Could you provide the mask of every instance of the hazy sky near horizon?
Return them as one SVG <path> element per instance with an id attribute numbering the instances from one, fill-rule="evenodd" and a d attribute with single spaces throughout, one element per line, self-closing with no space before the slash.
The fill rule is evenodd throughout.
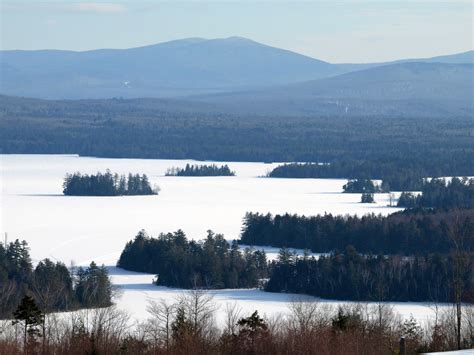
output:
<path id="1" fill-rule="evenodd" d="M 295 1 L 272 0 L 262 1 L 240 0 L 203 1 L 199 0 L 182 1 L 176 0 L 102 2 L 96 1 L 45 1 L 1 0 L 1 49 L 49 49 L 86 50 L 101 48 L 130 48 L 190 37 L 217 38 L 236 36 L 246 37 L 265 44 L 287 49 L 330 62 L 369 62 L 391 60 L 403 58 L 426 57 L 467 51 L 473 49 L 473 5 L 471 0 L 455 0 L 445 1 L 435 0 L 359 1 L 355 0 L 311 1 Z"/>

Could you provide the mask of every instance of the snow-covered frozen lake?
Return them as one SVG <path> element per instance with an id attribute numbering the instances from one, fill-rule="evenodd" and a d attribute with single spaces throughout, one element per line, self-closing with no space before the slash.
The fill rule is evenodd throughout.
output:
<path id="1" fill-rule="evenodd" d="M 17 238 L 26 240 L 31 248 L 31 255 L 34 261 L 46 258 L 62 261 L 67 264 L 85 265 L 92 261 L 109 266 L 114 283 L 122 288 L 122 296 L 116 300 L 119 307 L 129 310 L 134 317 L 138 319 L 146 317 L 147 299 L 174 298 L 183 291 L 151 285 L 152 275 L 134 273 L 118 269 L 114 266 L 126 242 L 133 238 L 140 229 L 144 229 L 151 235 L 182 229 L 190 239 L 203 239 L 208 229 L 224 234 L 228 240 L 239 238 L 243 217 L 246 212 L 294 213 L 310 215 L 326 213 L 363 215 L 368 213 L 389 214 L 399 209 L 388 206 L 389 200 L 388 194 L 376 194 L 374 204 L 360 204 L 360 194 L 342 194 L 342 187 L 347 181 L 340 179 L 270 179 L 261 177 L 278 164 L 227 162 L 230 168 L 236 172 L 236 177 L 165 177 L 165 171 L 171 167 L 183 167 L 188 163 L 201 163 L 196 161 L 181 160 L 107 159 L 67 155 L 0 155 L 1 177 L 0 232 L 8 232 L 9 241 Z M 134 173 L 147 174 L 151 182 L 160 186 L 162 192 L 157 196 L 85 197 L 62 196 L 62 184 L 65 174 L 74 172 L 93 173 L 107 170 L 121 174 Z M 262 313 L 270 314 L 287 311 L 287 302 L 293 295 L 267 293 L 257 290 L 221 290 L 213 292 L 217 304 L 221 306 L 228 302 L 236 301 L 247 312 L 257 309 Z M 403 316 L 413 315 L 422 321 L 432 314 L 430 307 L 424 304 L 395 304 L 395 309 Z M 274 257 L 279 250 L 268 249 L 269 257 Z"/>

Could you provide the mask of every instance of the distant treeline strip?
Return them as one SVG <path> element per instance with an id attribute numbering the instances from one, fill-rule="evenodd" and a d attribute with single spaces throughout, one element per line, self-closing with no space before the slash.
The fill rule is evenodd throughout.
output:
<path id="1" fill-rule="evenodd" d="M 166 172 L 166 176 L 189 176 L 193 177 L 206 176 L 235 176 L 235 172 L 231 171 L 227 165 L 218 166 L 214 164 L 210 165 L 194 165 L 186 164 L 185 168 L 171 168 Z"/>
<path id="2" fill-rule="evenodd" d="M 124 175 L 119 176 L 117 173 L 113 174 L 108 170 L 103 174 L 99 172 L 94 175 L 80 174 L 82 173 L 67 174 L 64 180 L 63 187 L 63 191 L 64 195 L 81 196 L 110 196 L 133 195 L 158 195 L 159 187 L 152 188 L 146 174 L 141 175 L 128 173 L 128 178 Z"/>
<path id="3" fill-rule="evenodd" d="M 420 190 L 423 184 L 423 178 L 429 176 L 436 176 L 444 170 L 430 169 L 424 169 L 420 164 L 413 164 L 394 161 L 387 162 L 375 161 L 337 161 L 330 164 L 302 163 L 295 163 L 280 165 L 273 169 L 268 175 L 269 177 L 280 178 L 334 178 L 355 179 L 363 181 L 370 179 L 378 179 L 383 180 L 380 187 L 382 191 L 416 191 Z M 452 173 L 459 172 L 459 169 L 451 169 Z"/>
<path id="4" fill-rule="evenodd" d="M 474 128 L 472 117 L 400 117 L 396 115 L 382 119 L 378 116 L 368 117 L 325 116 L 297 117 L 264 116 L 217 113 L 176 112 L 160 100 L 139 99 L 129 100 L 112 99 L 106 100 L 51 101 L 15 98 L 0 95 L 0 153 L 39 154 L 77 154 L 85 156 L 132 158 L 187 159 L 223 161 L 306 162 L 331 162 L 330 166 L 320 167 L 314 177 L 365 178 L 383 179 L 391 185 L 390 189 L 396 191 L 413 190 L 408 186 L 403 186 L 403 181 L 424 177 L 457 176 L 474 176 L 474 150 L 472 132 Z"/>
<path id="5" fill-rule="evenodd" d="M 269 245 L 275 247 L 282 247 L 301 248 L 324 253 L 336 250 L 344 250 L 348 245 L 352 245 L 359 251 L 365 253 L 402 254 L 416 254 L 432 252 L 448 253 L 453 247 L 452 233 L 461 233 L 464 237 L 464 247 L 474 250 L 474 210 L 465 210 L 438 211 L 428 210 L 410 210 L 393 214 L 386 217 L 372 214 L 361 217 L 355 216 L 336 216 L 329 214 L 308 217 L 288 214 L 271 216 L 271 214 L 247 213 L 244 218 L 240 243 L 248 245 Z"/>

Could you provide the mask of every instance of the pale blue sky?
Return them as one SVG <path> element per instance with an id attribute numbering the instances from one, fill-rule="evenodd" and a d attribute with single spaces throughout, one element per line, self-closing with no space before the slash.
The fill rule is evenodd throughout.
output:
<path id="1" fill-rule="evenodd" d="M 423 0 L 373 1 L 339 0 L 327 1 L 289 1 L 275 0 L 269 1 L 231 0 L 211 1 L 131 1 L 111 2 L 89 1 L 43 1 L 2 0 L 1 19 L 1 49 L 59 49 L 82 50 L 101 48 L 129 48 L 189 37 L 219 38 L 233 36 L 242 36 L 270 45 L 291 50 L 331 62 L 370 62 L 412 57 L 425 57 L 466 51 L 473 48 L 473 6 L 470 0 L 431 1 Z"/>

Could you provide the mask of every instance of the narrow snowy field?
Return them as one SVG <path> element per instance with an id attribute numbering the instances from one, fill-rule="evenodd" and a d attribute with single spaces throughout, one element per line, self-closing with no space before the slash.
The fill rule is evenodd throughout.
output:
<path id="1" fill-rule="evenodd" d="M 203 239 L 208 229 L 221 233 L 229 240 L 239 238 L 243 216 L 247 211 L 266 213 L 294 213 L 310 215 L 326 213 L 363 215 L 368 213 L 387 214 L 397 211 L 395 207 L 387 207 L 389 199 L 387 194 L 376 194 L 376 204 L 360 204 L 360 194 L 342 194 L 342 187 L 347 181 L 339 179 L 271 179 L 261 177 L 278 164 L 228 162 L 229 167 L 237 172 L 235 177 L 164 177 L 166 170 L 171 167 L 182 167 L 195 161 L 171 160 L 107 159 L 60 155 L 1 155 L 1 209 L 0 232 L 7 232 L 10 240 L 17 238 L 27 240 L 34 261 L 46 258 L 63 261 L 67 264 L 84 265 L 92 261 L 109 266 L 114 283 L 123 290 L 121 297 L 116 301 L 120 307 L 129 310 L 135 319 L 145 318 L 147 299 L 174 298 L 180 295 L 183 291 L 151 285 L 152 275 L 127 272 L 114 267 L 124 245 L 142 228 L 152 235 L 182 229 L 190 239 Z M 89 197 L 62 196 L 62 184 L 65 174 L 74 172 L 89 173 L 107 170 L 121 174 L 134 173 L 144 173 L 148 175 L 152 184 L 160 185 L 161 191 L 158 196 Z M 223 312 L 226 303 L 236 301 L 244 311 L 258 310 L 268 315 L 287 311 L 287 303 L 294 295 L 264 293 L 258 290 L 220 290 L 213 292 L 216 302 Z M 394 304 L 396 310 L 403 316 L 413 315 L 423 321 L 433 313 L 428 304 Z M 268 247 L 269 258 L 274 258 L 279 250 Z M 339 302 L 324 301 L 335 304 Z"/>
<path id="2" fill-rule="evenodd" d="M 284 315 L 289 312 L 289 306 L 292 301 L 309 301 L 320 302 L 322 306 L 335 309 L 340 305 L 355 305 L 355 302 L 328 300 L 319 299 L 309 296 L 294 294 L 270 293 L 255 289 L 225 289 L 209 291 L 216 306 L 217 324 L 224 324 L 226 308 L 236 303 L 243 314 L 250 314 L 257 309 L 261 314 L 270 318 L 279 315 Z M 165 300 L 172 304 L 187 291 L 180 289 L 157 286 L 152 285 L 153 275 L 126 271 L 112 266 L 109 270 L 114 284 L 120 287 L 122 293 L 118 302 L 119 306 L 133 315 L 134 319 L 139 321 L 145 319 L 149 316 L 146 310 L 149 301 Z M 403 318 L 407 318 L 413 315 L 421 325 L 427 325 L 434 315 L 434 305 L 427 303 L 413 303 L 395 302 L 390 304 L 396 314 Z M 375 303 L 360 303 L 365 306 L 375 306 Z M 446 309 L 449 305 L 441 305 L 439 309 Z"/>

